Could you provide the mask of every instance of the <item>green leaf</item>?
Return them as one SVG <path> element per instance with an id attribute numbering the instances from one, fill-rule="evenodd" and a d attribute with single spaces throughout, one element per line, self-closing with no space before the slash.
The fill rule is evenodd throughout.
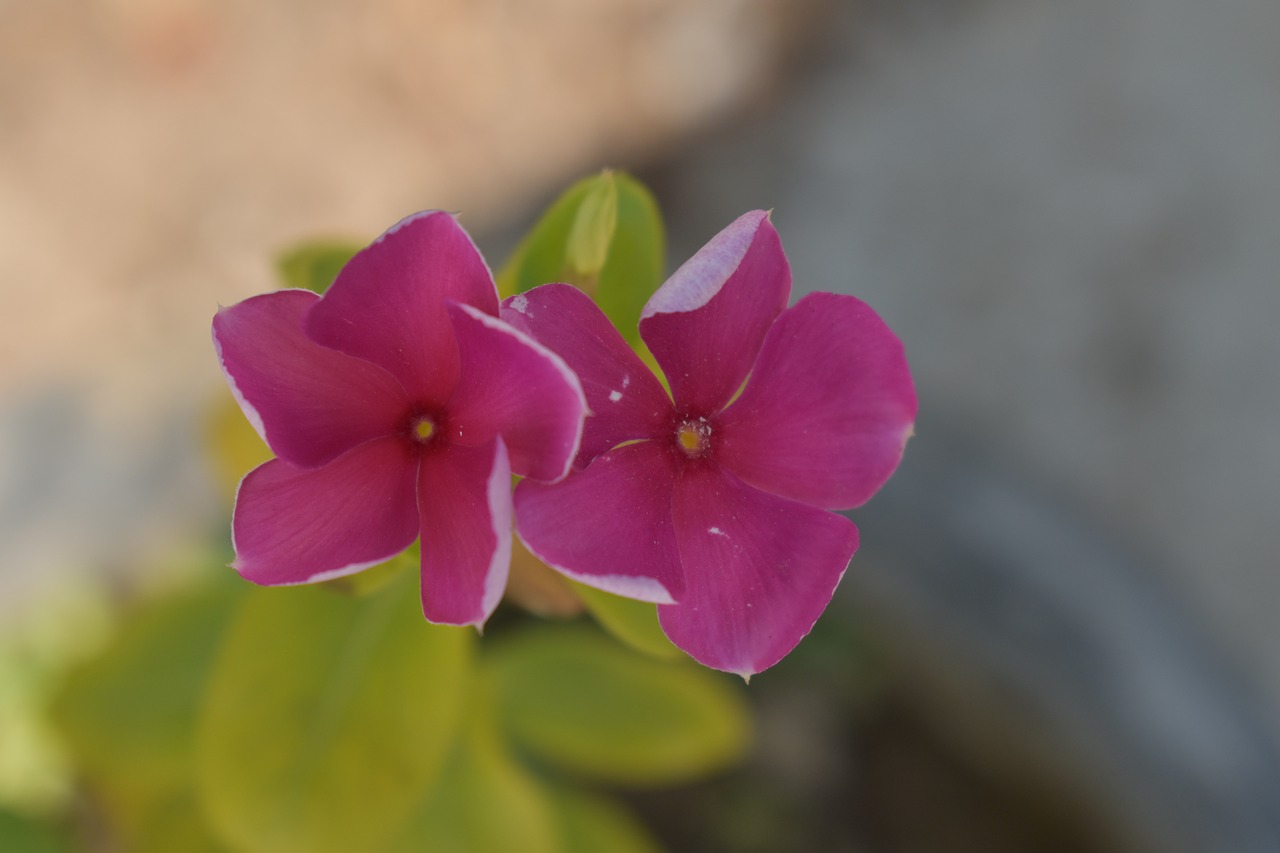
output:
<path id="1" fill-rule="evenodd" d="M 589 293 L 619 330 L 634 345 L 638 340 L 637 325 L 642 307 L 662 281 L 665 236 L 661 217 L 654 199 L 644 186 L 625 173 L 608 170 L 575 183 L 549 207 L 513 254 L 496 279 L 504 297 L 550 282 L 568 282 Z"/>
<path id="2" fill-rule="evenodd" d="M 741 689 L 721 675 L 686 661 L 663 662 L 632 652 L 586 625 L 542 625 L 532 626 L 491 645 L 490 663 L 495 673 L 502 723 L 515 743 L 541 759 L 599 780 L 637 786 L 672 784 L 698 778 L 731 765 L 743 755 L 750 738 L 750 719 Z"/>
<path id="3" fill-rule="evenodd" d="M 121 619 L 122 628 L 102 654 L 73 671 L 51 704 L 51 715 L 78 765 L 114 823 L 127 832 L 141 824 L 148 809 L 191 784 L 195 723 L 205 681 L 224 628 L 245 584 L 229 570 L 214 575 L 202 587 L 141 605 Z"/>
<path id="4" fill-rule="evenodd" d="M 590 183 L 577 208 L 568 235 L 565 260 L 569 268 L 577 275 L 586 279 L 598 277 L 605 265 L 617 225 L 618 213 L 618 181 L 612 173 L 606 173 Z"/>
<path id="5" fill-rule="evenodd" d="M 232 849 L 224 844 L 214 833 L 200 809 L 194 790 L 189 788 L 170 799 L 157 804 L 147 815 L 141 827 L 127 849 L 133 853 L 228 853 L 232 853 Z"/>
<path id="6" fill-rule="evenodd" d="M 284 253 L 277 261 L 277 270 L 286 287 L 307 289 L 323 294 L 333 282 L 342 268 L 363 246 L 349 241 L 330 240 L 303 243 Z"/>
<path id="7" fill-rule="evenodd" d="M 206 443 L 214 474 L 229 506 L 234 501 L 240 481 L 251 470 L 273 457 L 272 451 L 258 435 L 230 393 L 223 393 L 210 410 L 206 426 Z M 369 594 L 383 587 L 405 569 L 418 566 L 420 559 L 419 544 L 415 542 L 407 550 L 385 562 L 360 572 L 327 582 L 326 587 L 355 596 Z"/>
<path id="8" fill-rule="evenodd" d="M 668 659 L 680 657 L 683 653 L 666 637 L 659 624 L 656 611 L 656 605 L 611 594 L 573 581 L 569 581 L 575 593 L 600 625 L 617 638 L 632 648 L 653 656 Z"/>
<path id="9" fill-rule="evenodd" d="M 0 810 L 0 850 L 16 853 L 70 853 L 73 849 L 70 839 L 63 834 L 60 829 L 19 816 L 4 810 Z"/>
<path id="10" fill-rule="evenodd" d="M 597 853 L 602 850 L 611 853 L 660 853 L 661 847 L 648 831 L 632 814 L 608 799 L 565 786 L 557 786 L 553 791 L 553 798 L 561 830 L 562 844 L 561 853 Z"/>
<path id="11" fill-rule="evenodd" d="M 408 549 L 386 561 L 356 573 L 325 582 L 322 587 L 351 596 L 360 597 L 376 593 L 398 579 L 403 572 L 412 568 L 417 576 L 420 563 L 420 544 L 415 541 Z"/>
<path id="12" fill-rule="evenodd" d="M 505 596 L 507 600 L 540 617 L 569 617 L 582 613 L 584 609 L 583 601 L 573 590 L 569 579 L 548 566 L 529 551 L 517 535 L 512 541 L 512 553 L 511 564 Z"/>
<path id="13" fill-rule="evenodd" d="M 388 853 L 483 853 L 487 851 L 520 851 L 524 853 L 563 853 L 552 803 L 540 783 L 512 757 L 495 726 L 488 690 L 480 690 L 470 699 L 465 727 L 447 764 L 425 802 L 400 838 L 389 848 Z"/>
<path id="14" fill-rule="evenodd" d="M 662 220 L 654 198 L 643 185 L 626 175 L 618 172 L 618 201 L 617 226 L 606 263 L 601 273 L 596 299 L 602 310 L 633 346 L 639 345 L 638 325 L 642 308 L 662 283 L 665 263 L 665 238 Z"/>
<path id="15" fill-rule="evenodd" d="M 580 180 L 559 196 L 543 214 L 518 246 L 496 277 L 499 293 L 503 297 L 526 291 L 544 283 L 563 281 L 581 286 L 581 282 L 572 281 L 573 275 L 566 261 L 567 248 L 570 234 L 580 208 L 593 186 L 602 181 L 613 181 L 612 174 L 606 172 Z"/>
<path id="16" fill-rule="evenodd" d="M 0 801 L 21 813 L 50 814 L 70 806 L 75 782 L 70 756 L 59 732 L 50 719 L 49 705 L 78 665 L 100 652 L 111 634 L 111 625 L 117 615 L 99 579 L 78 574 L 26 602 L 21 608 L 13 607 L 0 622 Z"/>
<path id="17" fill-rule="evenodd" d="M 391 839 L 409 819 L 440 771 L 457 726 L 468 677 L 473 631 L 429 625 L 422 619 L 415 575 L 406 572 L 383 591 L 357 599 L 314 588 L 263 589 L 248 595 L 230 628 L 209 686 L 198 738 L 198 787 L 206 813 L 225 838 L 243 850 L 275 853 L 374 850 Z"/>
<path id="18" fill-rule="evenodd" d="M 230 392 L 224 392 L 218 396 L 209 409 L 205 425 L 205 444 L 211 471 L 228 507 L 233 504 L 240 481 L 251 470 L 271 458 L 273 454 L 246 417 Z"/>

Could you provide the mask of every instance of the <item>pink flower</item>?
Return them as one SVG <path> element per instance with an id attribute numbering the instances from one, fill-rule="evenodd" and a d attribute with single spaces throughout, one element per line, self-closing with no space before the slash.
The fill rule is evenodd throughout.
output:
<path id="1" fill-rule="evenodd" d="M 240 484 L 233 516 L 234 567 L 248 580 L 267 586 L 316 582 L 354 573 L 396 555 L 421 535 L 422 604 L 431 622 L 482 625 L 497 604 L 506 583 L 511 550 L 511 474 L 549 481 L 565 476 L 578 449 L 585 404 L 580 384 L 561 359 L 498 319 L 498 298 L 492 275 L 470 239 L 450 214 L 429 211 L 404 219 L 351 259 L 323 298 L 305 290 L 286 290 L 254 297 L 217 312 L 212 335 L 226 378 L 246 415 L 277 456 L 249 473 Z"/>
<path id="2" fill-rule="evenodd" d="M 533 552 L 560 571 L 601 589 L 657 603 L 662 628 L 675 644 L 707 666 L 748 676 L 776 664 L 808 633 L 828 603 L 859 542 L 854 524 L 829 510 L 858 507 L 877 491 L 898 465 L 918 407 L 901 342 L 869 307 L 853 297 L 815 292 L 789 309 L 790 269 L 767 213 L 758 210 L 740 217 L 689 260 L 654 294 L 642 313 L 640 333 L 669 381 L 670 396 L 587 297 L 567 285 L 549 284 L 506 301 L 503 319 L 549 346 L 579 374 L 590 409 L 574 474 L 556 485 L 522 482 L 514 493 L 518 533 Z"/>

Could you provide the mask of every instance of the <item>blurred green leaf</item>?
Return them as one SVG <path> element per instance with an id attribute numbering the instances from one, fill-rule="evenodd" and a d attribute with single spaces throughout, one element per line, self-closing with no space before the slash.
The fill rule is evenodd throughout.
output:
<path id="1" fill-rule="evenodd" d="M 230 393 L 222 395 L 210 410 L 206 427 L 207 443 L 218 483 L 229 501 L 234 497 L 241 478 L 253 468 L 271 458 L 273 454 L 243 415 Z M 277 271 L 284 286 L 309 290 L 323 294 L 349 259 L 362 247 L 354 242 L 329 240 L 303 243 L 289 250 L 277 259 Z"/>
<path id="2" fill-rule="evenodd" d="M 608 170 L 577 182 L 553 202 L 513 254 L 496 279 L 504 297 L 550 282 L 566 282 L 579 287 L 592 296 L 625 337 L 634 344 L 638 340 L 637 325 L 642 307 L 661 282 L 664 262 L 665 240 L 661 217 L 654 199 L 644 186 L 625 173 Z"/>
<path id="3" fill-rule="evenodd" d="M 623 173 L 618 173 L 618 201 L 617 226 L 606 263 L 600 275 L 600 284 L 596 297 L 598 304 L 627 340 L 634 345 L 639 344 L 638 325 L 642 308 L 662 283 L 665 263 L 665 235 L 661 216 L 653 197 L 643 185 Z"/>
<path id="4" fill-rule="evenodd" d="M 206 442 L 215 478 L 229 507 L 234 501 L 241 479 L 254 468 L 272 458 L 274 454 L 251 425 L 230 393 L 223 393 L 210 409 L 206 426 Z M 409 549 L 385 562 L 357 573 L 327 582 L 326 587 L 351 595 L 362 596 L 379 590 L 405 569 L 417 566 L 420 560 L 419 544 L 415 542 Z"/>
<path id="5" fill-rule="evenodd" d="M 189 787 L 170 799 L 159 803 L 150 810 L 128 849 L 132 853 L 231 853 L 233 848 L 228 847 L 216 836 L 200 808 L 193 788 Z"/>
<path id="6" fill-rule="evenodd" d="M 147 810 L 190 784 L 195 723 L 204 685 L 225 625 L 245 585 L 229 571 L 216 574 L 200 587 L 141 605 L 121 620 L 121 629 L 101 655 L 74 670 L 52 702 L 51 714 L 75 760 L 115 824 L 128 831 L 140 825 Z"/>
<path id="7" fill-rule="evenodd" d="M 241 412 L 233 397 L 227 392 L 210 409 L 206 426 L 207 442 L 217 482 L 229 502 L 234 497 L 241 478 L 253 468 L 274 455 Z M 323 294 L 349 259 L 362 247 L 354 242 L 329 240 L 303 243 L 289 250 L 277 259 L 277 271 L 284 286 L 309 290 Z"/>
<path id="8" fill-rule="evenodd" d="M 359 244 L 347 241 L 330 240 L 303 243 L 284 253 L 277 261 L 278 272 L 286 287 L 308 289 L 322 295 L 333 282 L 344 265 L 363 247 Z"/>
<path id="9" fill-rule="evenodd" d="M 598 277 L 605 265 L 611 244 L 614 238 L 618 217 L 618 180 L 613 173 L 605 173 L 589 183 L 586 191 L 576 209 L 570 228 L 565 249 L 565 260 L 568 267 L 578 276 L 588 279 Z"/>
<path id="10" fill-rule="evenodd" d="M 560 825 L 562 841 L 561 853 L 598 853 L 603 850 L 612 853 L 660 853 L 661 847 L 644 826 L 626 810 L 610 800 L 565 786 L 557 786 L 553 791 L 553 799 Z"/>
<path id="11" fill-rule="evenodd" d="M 420 563 L 420 544 L 416 540 L 408 549 L 386 561 L 356 573 L 323 583 L 322 587 L 354 597 L 362 597 L 378 592 L 399 578 L 402 573 L 411 568 L 417 576 Z"/>
<path id="12" fill-rule="evenodd" d="M 659 624 L 656 612 L 656 605 L 611 594 L 573 581 L 569 581 L 574 592 L 582 601 L 587 609 L 600 625 L 624 643 L 637 650 L 653 656 L 668 659 L 680 657 L 683 653 L 666 637 Z"/>
<path id="13" fill-rule="evenodd" d="M 234 501 L 240 481 L 249 471 L 273 457 L 272 452 L 244 415 L 230 392 L 223 392 L 209 408 L 205 429 L 206 445 L 214 479 L 228 506 Z"/>
<path id="14" fill-rule="evenodd" d="M 415 575 L 404 573 L 383 591 L 357 599 L 314 588 L 251 591 L 232 623 L 208 688 L 198 736 L 197 773 L 202 805 L 216 827 L 235 847 L 273 853 L 373 850 L 396 835 L 437 777 L 455 733 L 466 689 L 473 632 L 428 624 L 422 619 Z"/>
<path id="15" fill-rule="evenodd" d="M 29 598 L 21 607 L 13 607 L 0 622 L 0 805 L 12 807 L 20 813 L 50 814 L 68 806 L 73 794 L 73 767 L 62 738 L 50 719 L 49 706 L 69 675 L 78 665 L 101 651 L 111 633 L 112 621 L 117 617 L 98 578 L 77 575 Z"/>
<path id="16" fill-rule="evenodd" d="M 7 853 L 70 853 L 73 849 L 71 841 L 60 828 L 52 826 L 19 816 L 4 810 L 0 810 L 0 851 Z"/>
<path id="17" fill-rule="evenodd" d="M 580 207 L 593 186 L 603 181 L 613 182 L 612 172 L 606 172 L 580 180 L 564 192 L 552 203 L 517 247 L 496 277 L 499 293 L 504 298 L 546 283 L 561 281 L 581 286 L 581 282 L 571 280 L 574 276 L 566 260 L 569 237 Z"/>
<path id="18" fill-rule="evenodd" d="M 387 853 L 485 853 L 489 851 L 520 851 L 524 853 L 562 853 L 553 806 L 541 784 L 510 755 L 493 721 L 492 701 L 484 690 L 478 690 L 468 703 L 467 719 L 453 753 L 423 806 Z"/>
<path id="19" fill-rule="evenodd" d="M 583 601 L 573 591 L 570 581 L 563 575 L 549 567 L 529 551 L 517 535 L 513 539 L 511 566 L 505 595 L 506 599 L 541 617 L 566 617 L 578 615 L 584 611 Z"/>
<path id="20" fill-rule="evenodd" d="M 588 626 L 540 624 L 509 635 L 491 645 L 489 660 L 495 674 L 502 724 L 516 744 L 540 758 L 567 769 L 605 781 L 640 786 L 670 784 L 697 778 L 731 765 L 743 755 L 750 738 L 750 719 L 741 689 L 719 674 L 684 661 L 662 662 L 623 647 Z"/>

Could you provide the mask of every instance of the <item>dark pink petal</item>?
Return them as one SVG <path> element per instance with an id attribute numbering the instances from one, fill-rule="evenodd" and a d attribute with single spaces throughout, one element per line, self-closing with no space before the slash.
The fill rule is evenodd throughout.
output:
<path id="1" fill-rule="evenodd" d="M 639 326 L 640 333 L 666 375 L 678 408 L 705 417 L 721 409 L 735 395 L 751 368 L 770 324 L 787 305 L 791 283 L 790 269 L 777 234 L 765 211 L 755 211 L 745 214 L 713 238 L 674 273 L 645 306 Z"/>
<path id="2" fill-rule="evenodd" d="M 446 299 L 469 305 L 496 316 L 498 300 L 492 275 L 472 241 L 450 214 L 432 210 L 403 219 L 353 258 L 305 320 L 305 332 L 316 342 L 379 365 L 397 378 L 415 401 L 431 409 L 441 407 L 455 388 L 458 375 L 458 352 L 445 307 Z"/>
<path id="3" fill-rule="evenodd" d="M 716 420 L 717 460 L 748 483 L 768 492 L 827 508 L 850 508 L 864 503 L 890 477 L 900 460 L 917 411 L 916 396 L 901 341 L 869 307 L 852 296 L 815 292 L 781 314 L 767 336 L 754 371 L 741 396 Z"/>
<path id="4" fill-rule="evenodd" d="M 671 497 L 678 470 L 672 448 L 646 441 L 620 447 L 597 458 L 589 467 L 552 486 L 524 480 L 517 486 L 514 497 L 518 532 L 529 549 L 550 566 L 587 585 L 640 600 L 665 603 L 680 599 L 684 586 L 678 560 L 671 515 Z"/>
<path id="5" fill-rule="evenodd" d="M 362 445 L 319 468 L 302 470 L 280 459 L 272 459 L 250 472 L 240 484 L 234 511 L 232 532 L 236 558 L 232 566 L 247 579 L 264 586 L 318 582 L 353 573 L 390 558 L 410 545 L 418 535 L 418 516 L 414 499 L 418 463 L 401 438 L 385 438 Z"/>
<path id="6" fill-rule="evenodd" d="M 508 449 L 513 473 L 541 480 L 558 480 L 567 474 L 578 450 L 587 405 L 578 379 L 559 356 L 502 321 L 468 306 L 454 303 L 449 308 L 458 343 L 461 365 L 459 384 L 447 407 L 448 440 L 470 446 L 486 445 L 500 434 Z"/>
<path id="7" fill-rule="evenodd" d="M 421 520 L 422 592 L 423 612 L 428 621 L 441 624 L 482 626 L 502 596 L 510 569 L 512 534 L 511 473 L 507 451 L 501 439 L 494 439 L 483 447 L 467 447 L 442 443 L 422 456 L 418 488 L 418 503 Z"/>
<path id="8" fill-rule="evenodd" d="M 589 411 L 577 464 L 582 468 L 602 453 L 624 441 L 666 435 L 673 416 L 671 402 L 664 389 L 588 295 L 568 284 L 548 284 L 506 299 L 500 312 L 503 319 L 560 355 L 580 379 Z"/>
<path id="9" fill-rule="evenodd" d="M 774 665 L 807 635 L 829 602 L 859 542 L 856 527 L 844 517 L 756 490 L 713 465 L 687 467 L 676 488 L 673 508 L 680 553 L 686 576 L 686 590 L 678 605 L 658 607 L 660 623 L 671 641 L 704 665 L 746 677 Z"/>
<path id="10" fill-rule="evenodd" d="M 313 343 L 302 332 L 303 317 L 319 297 L 307 290 L 287 290 L 253 297 L 218 312 L 213 321 L 213 342 L 229 385 L 249 420 L 276 454 L 299 467 L 319 467 L 361 443 L 396 431 L 409 403 L 404 392 L 394 378 L 376 366 Z"/>

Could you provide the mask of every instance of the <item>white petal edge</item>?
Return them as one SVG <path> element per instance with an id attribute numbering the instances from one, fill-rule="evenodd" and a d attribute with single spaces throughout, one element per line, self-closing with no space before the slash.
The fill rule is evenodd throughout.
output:
<path id="1" fill-rule="evenodd" d="M 382 243 L 387 237 L 391 236 L 416 221 L 438 215 L 447 216 L 453 219 L 458 228 L 467 238 L 487 273 L 488 277 L 494 288 L 494 294 L 501 301 L 492 269 L 472 237 L 462 225 L 457 214 L 437 209 L 432 209 L 419 212 L 406 216 L 388 228 L 371 243 L 370 247 Z"/>
<path id="2" fill-rule="evenodd" d="M 215 350 L 215 355 L 230 390 L 234 398 L 262 441 L 270 447 L 271 443 L 267 437 L 265 423 L 256 408 L 244 397 L 235 380 L 226 366 L 223 356 L 223 348 L 218 336 L 216 326 L 211 331 L 212 342 Z M 301 288 L 285 288 L 275 292 L 301 292 L 316 296 L 314 292 Z M 217 314 L 227 309 L 220 305 Z M 317 302 L 321 297 L 315 297 Z"/>
<path id="3" fill-rule="evenodd" d="M 505 590 L 510 569 L 512 549 L 513 509 L 511 490 L 511 478 L 509 458 L 505 444 L 499 436 L 495 441 L 496 446 L 492 466 L 487 485 L 487 496 L 492 529 L 495 537 L 496 545 L 485 580 L 481 618 L 474 624 L 480 629 L 499 603 Z"/>
<path id="4" fill-rule="evenodd" d="M 556 570 L 581 583 L 620 596 L 655 604 L 672 604 L 676 603 L 665 586 L 655 579 L 641 576 L 613 575 L 583 575 L 552 565 Z"/>
<path id="5" fill-rule="evenodd" d="M 583 410 L 584 418 L 580 419 L 575 432 L 571 453 L 564 467 L 558 476 L 550 482 L 557 482 L 567 476 L 572 469 L 572 464 L 579 451 L 585 424 L 585 418 L 592 415 L 579 379 L 577 375 L 562 358 L 535 340 L 501 320 L 464 303 L 452 303 L 490 329 L 512 336 L 548 360 L 567 382 L 576 394 Z"/>
<path id="6" fill-rule="evenodd" d="M 522 535 L 521 540 L 527 550 L 552 569 L 584 585 L 624 597 L 655 604 L 673 604 L 677 603 L 665 586 L 658 580 L 642 576 L 586 574 L 568 569 L 548 559 L 540 553 Z"/>
<path id="7" fill-rule="evenodd" d="M 713 299 L 736 270 L 750 248 L 761 223 L 770 217 L 768 211 L 758 210 L 744 214 L 716 235 L 683 264 L 672 275 L 653 295 L 643 308 L 640 320 L 644 320 L 657 314 L 686 313 L 703 307 Z M 710 276 L 706 274 L 708 268 L 724 272 L 723 276 Z"/>
<path id="8" fill-rule="evenodd" d="M 370 561 L 354 563 L 338 568 L 315 573 L 302 580 L 274 583 L 270 586 L 295 586 L 328 581 L 355 574 L 383 563 L 401 554 L 412 544 L 412 540 L 406 546 Z M 240 491 L 249 475 L 267 461 L 254 468 L 243 477 L 238 485 L 233 503 L 233 518 L 235 505 L 239 503 Z M 239 549 L 236 540 L 235 526 L 231 525 L 231 541 L 233 552 L 238 553 Z M 228 566 L 239 573 L 238 559 L 234 559 Z"/>

